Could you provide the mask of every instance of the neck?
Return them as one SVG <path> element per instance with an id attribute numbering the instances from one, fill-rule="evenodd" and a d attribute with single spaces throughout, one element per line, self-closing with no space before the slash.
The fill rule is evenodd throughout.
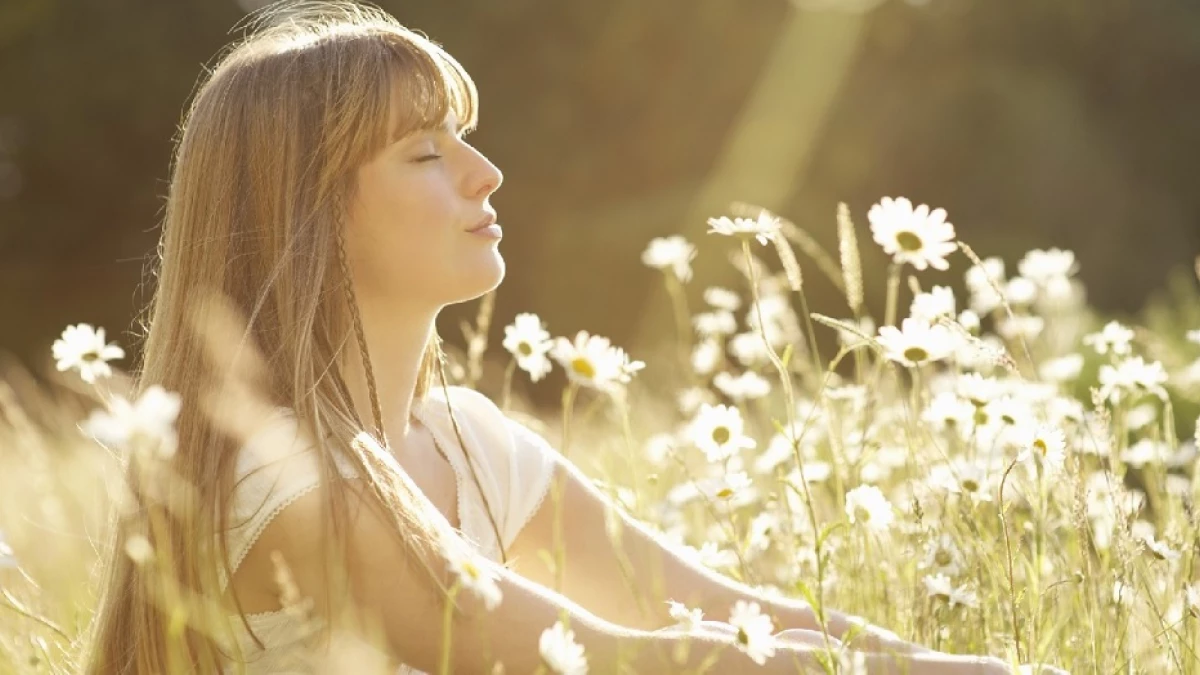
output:
<path id="1" fill-rule="evenodd" d="M 385 438 L 394 445 L 408 436 L 416 384 L 422 359 L 435 328 L 438 309 L 397 307 L 394 302 L 383 303 L 360 297 L 359 304 L 365 337 L 383 420 Z M 344 368 L 354 407 L 369 431 L 374 432 L 376 423 L 362 357 L 355 338 L 345 351 Z"/>

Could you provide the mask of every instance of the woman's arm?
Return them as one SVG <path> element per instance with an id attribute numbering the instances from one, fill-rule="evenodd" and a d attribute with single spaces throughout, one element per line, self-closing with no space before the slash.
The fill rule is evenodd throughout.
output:
<path id="1" fill-rule="evenodd" d="M 697 563 L 655 533 L 614 507 L 577 467 L 557 454 L 550 493 L 508 550 L 517 571 L 535 581 L 562 592 L 605 619 L 621 625 L 651 630 L 673 623 L 665 601 L 673 600 L 703 611 L 707 619 L 728 620 L 732 606 L 739 600 L 758 602 L 765 613 L 774 616 L 777 630 L 793 628 L 820 631 L 814 611 L 807 603 L 763 595 Z M 856 621 L 864 625 L 850 646 L 870 651 L 931 652 L 926 648 L 901 640 L 892 633 L 849 615 L 827 610 L 827 628 L 831 636 L 842 640 Z M 561 544 L 562 569 L 556 575 L 555 553 Z M 610 529 L 617 535 L 611 540 Z"/>
<path id="2" fill-rule="evenodd" d="M 645 673 L 697 672 L 702 664 L 709 663 L 711 673 L 741 673 L 756 667 L 754 662 L 735 647 L 731 637 L 714 635 L 657 634 L 621 627 L 600 619 L 567 598 L 480 557 L 474 562 L 494 573 L 503 598 L 491 611 L 469 590 L 460 590 L 456 602 L 460 608 L 450 622 L 450 673 L 492 673 L 495 663 L 502 663 L 508 673 L 537 672 L 543 665 L 538 646 L 542 632 L 563 618 L 584 650 L 592 673 L 638 672 Z M 409 564 L 408 555 L 373 502 L 352 490 L 349 496 L 351 518 L 347 534 L 351 562 L 346 572 L 353 606 L 377 639 L 375 644 L 389 659 L 429 673 L 439 673 L 443 646 L 443 620 L 447 599 Z M 235 576 L 235 589 L 274 588 L 269 559 L 274 550 L 283 555 L 299 596 L 314 600 L 313 612 L 329 617 L 330 607 L 323 603 L 324 570 L 320 560 L 329 543 L 321 538 L 322 488 L 297 499 L 271 520 Z M 756 672 L 773 673 L 818 672 L 813 648 L 783 647 Z M 431 561 L 436 571 L 449 570 L 449 559 L 439 558 Z M 448 571 L 442 581 L 454 583 Z"/>

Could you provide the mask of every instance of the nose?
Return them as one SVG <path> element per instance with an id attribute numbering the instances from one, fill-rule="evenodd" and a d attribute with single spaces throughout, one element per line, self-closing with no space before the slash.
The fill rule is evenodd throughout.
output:
<path id="1" fill-rule="evenodd" d="M 503 182 L 503 174 L 497 166 L 481 153 L 476 151 L 479 161 L 479 167 L 474 174 L 473 193 L 474 198 L 485 198 L 496 191 Z"/>

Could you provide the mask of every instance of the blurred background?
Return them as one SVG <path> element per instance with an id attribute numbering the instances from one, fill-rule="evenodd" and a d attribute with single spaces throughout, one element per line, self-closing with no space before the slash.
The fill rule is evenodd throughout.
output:
<path id="1" fill-rule="evenodd" d="M 903 196 L 946 209 L 961 238 L 983 256 L 1002 255 L 1011 267 L 1027 249 L 1059 247 L 1076 251 L 1091 305 L 1113 316 L 1135 313 L 1172 272 L 1189 269 L 1200 246 L 1200 3 L 1192 0 L 609 0 L 380 0 L 380 6 L 445 46 L 473 74 L 482 96 L 481 124 L 470 140 L 505 172 L 505 184 L 492 200 L 505 227 L 506 278 L 496 297 L 491 354 L 499 358 L 502 329 L 518 311 L 537 312 L 556 336 L 584 329 L 610 337 L 638 358 L 674 335 L 660 273 L 641 265 L 640 252 L 652 237 L 680 233 L 701 247 L 688 293 L 694 307 L 707 284 L 739 285 L 724 243 L 705 237 L 705 218 L 725 214 L 732 199 L 757 203 L 785 216 L 836 252 L 835 210 L 844 200 L 860 229 L 869 306 L 881 313 L 887 261 L 867 231 L 866 210 L 883 196 Z M 174 132 L 203 68 L 234 35 L 231 28 L 261 3 L 250 0 L 2 0 L 0 9 L 0 350 L 39 371 L 52 370 L 49 345 L 69 322 L 100 324 L 129 351 L 124 368 L 137 357 L 134 319 L 153 287 L 144 270 L 156 244 Z M 816 272 L 805 274 L 811 310 L 842 317 L 848 312 L 832 285 Z M 462 343 L 459 322 L 476 311 L 469 306 L 448 309 L 439 328 L 451 342 Z M 921 282 L 959 285 L 967 261 L 955 255 L 950 273 L 923 273 Z"/>

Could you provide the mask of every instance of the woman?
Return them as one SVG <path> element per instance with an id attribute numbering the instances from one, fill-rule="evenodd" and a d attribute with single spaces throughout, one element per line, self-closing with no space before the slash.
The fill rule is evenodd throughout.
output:
<path id="1" fill-rule="evenodd" d="M 138 386 L 160 385 L 184 398 L 170 471 L 183 488 L 130 479 L 134 507 L 121 512 L 86 663 L 88 673 L 361 671 L 346 665 L 347 654 L 377 654 L 386 668 L 461 672 L 534 672 L 545 665 L 538 647 L 543 631 L 565 618 L 594 672 L 690 672 L 707 662 L 715 672 L 788 672 L 817 667 L 814 650 L 845 636 L 852 618 L 831 612 L 825 636 L 807 605 L 765 598 L 685 560 L 636 523 L 616 513 L 585 477 L 534 433 L 511 420 L 481 394 L 444 384 L 435 319 L 443 306 L 476 298 L 498 286 L 505 273 L 489 198 L 501 185 L 502 173 L 463 138 L 477 123 L 477 92 L 465 70 L 442 49 L 380 11 L 352 4 L 306 4 L 266 13 L 257 31 L 227 51 L 196 94 L 178 138 Z M 263 357 L 251 375 L 269 403 L 260 415 L 223 376 L 232 360 L 211 354 L 193 329 L 221 318 L 216 305 L 196 301 L 204 289 L 215 289 L 247 322 L 241 343 Z M 853 641 L 872 672 L 955 673 L 1008 672 L 997 660 L 939 655 L 871 627 Z M 666 598 L 724 617 L 737 600 L 757 601 L 784 630 L 774 654 L 747 654 L 746 638 L 722 623 L 709 630 L 656 630 L 672 625 Z M 263 423 L 251 437 L 241 437 L 213 411 L 234 408 Z M 125 555 L 134 536 L 149 543 L 155 555 Z M 607 537 L 606 520 L 624 525 L 619 545 Z M 134 458 L 129 475 L 144 477 L 150 461 Z"/>

